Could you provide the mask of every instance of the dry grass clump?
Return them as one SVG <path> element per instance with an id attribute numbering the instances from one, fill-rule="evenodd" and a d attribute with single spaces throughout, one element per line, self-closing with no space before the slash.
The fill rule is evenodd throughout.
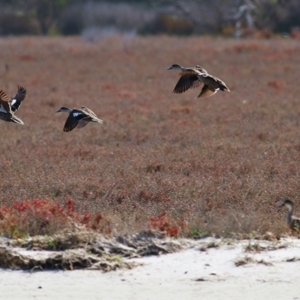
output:
<path id="1" fill-rule="evenodd" d="M 257 260 L 254 258 L 250 256 L 246 256 L 244 257 L 239 259 L 235 261 L 235 265 L 236 267 L 243 266 L 243 265 L 256 263 L 257 264 L 262 264 L 266 266 L 272 266 L 272 263 L 266 261 L 262 259 L 261 260 Z"/>
<path id="2" fill-rule="evenodd" d="M 299 209 L 297 199 L 300 191 L 298 162 L 300 157 L 299 122 L 300 108 L 298 101 L 300 86 L 294 83 L 298 73 L 297 64 L 300 60 L 299 46 L 295 40 L 249 40 L 241 41 L 194 37 L 182 38 L 161 36 L 124 40 L 121 36 L 101 40 L 94 43 L 86 43 L 79 38 L 14 38 L 0 39 L 1 61 L 9 66 L 8 72 L 0 66 L 1 88 L 13 95 L 17 84 L 27 87 L 28 95 L 17 115 L 25 122 L 24 126 L 1 122 L 1 137 L 0 202 L 11 210 L 16 204 L 29 199 L 51 199 L 56 203 L 63 203 L 69 198 L 74 199 L 74 212 L 79 213 L 101 214 L 110 220 L 112 232 L 119 234 L 148 229 L 153 217 L 159 219 L 155 229 L 169 231 L 170 235 L 190 235 L 192 231 L 224 235 L 272 232 L 281 233 L 286 230 L 284 216 L 276 212 L 276 202 L 287 196 L 295 201 L 295 211 Z M 221 93 L 202 101 L 194 99 L 195 90 L 179 95 L 171 93 L 179 75 L 165 70 L 172 63 L 179 63 L 185 66 L 200 64 L 213 74 L 225 81 L 232 93 Z M 84 105 L 92 109 L 105 123 L 100 126 L 90 124 L 84 128 L 67 133 L 62 131 L 66 116 L 54 113 L 62 105 L 77 107 Z"/>

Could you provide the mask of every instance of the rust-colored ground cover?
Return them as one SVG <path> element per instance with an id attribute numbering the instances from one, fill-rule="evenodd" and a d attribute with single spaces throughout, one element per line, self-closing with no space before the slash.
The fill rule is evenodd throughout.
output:
<path id="1" fill-rule="evenodd" d="M 19 83 L 27 88 L 27 97 L 17 114 L 25 122 L 24 126 L 1 121 L 0 204 L 8 207 L 26 200 L 37 199 L 50 199 L 63 204 L 70 198 L 74 200 L 76 211 L 103 215 L 110 223 L 112 230 L 116 234 L 141 230 L 151 226 L 170 230 L 170 234 L 188 234 L 195 229 L 226 235 L 232 232 L 248 233 L 253 231 L 264 232 L 268 229 L 279 233 L 285 230 L 284 215 L 277 213 L 276 205 L 279 200 L 290 196 L 299 212 L 300 107 L 299 103 L 300 85 L 298 81 L 300 57 L 300 42 L 295 40 L 285 39 L 263 41 L 257 40 L 240 41 L 203 37 L 179 38 L 162 36 L 125 40 L 121 37 L 111 37 L 89 44 L 79 38 L 45 38 L 29 37 L 0 39 L 0 88 L 13 96 Z M 196 99 L 199 89 L 175 96 L 172 91 L 178 79 L 178 73 L 166 70 L 173 62 L 188 66 L 199 64 L 226 83 L 232 92 L 220 92 L 208 99 Z M 54 113 L 63 105 L 73 107 L 88 106 L 104 121 L 104 125 L 90 124 L 85 128 L 66 133 L 62 131 L 67 115 Z M 3 66 L 8 63 L 8 72 Z"/>

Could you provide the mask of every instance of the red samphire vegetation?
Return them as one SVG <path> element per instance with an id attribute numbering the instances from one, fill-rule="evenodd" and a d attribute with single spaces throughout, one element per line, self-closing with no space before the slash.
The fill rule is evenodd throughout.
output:
<path id="1" fill-rule="evenodd" d="M 12 207 L 2 206 L 0 208 L 0 234 L 9 237 L 23 237 L 29 235 L 31 236 L 41 234 L 51 234 L 66 229 L 72 229 L 73 226 L 84 225 L 86 229 L 92 229 L 107 234 L 111 233 L 109 222 L 103 218 L 102 213 L 97 213 L 96 215 L 89 213 L 78 214 L 75 210 L 74 202 L 72 199 L 68 199 L 64 205 L 60 205 L 57 201 L 49 200 L 34 199 L 20 202 L 15 202 Z"/>

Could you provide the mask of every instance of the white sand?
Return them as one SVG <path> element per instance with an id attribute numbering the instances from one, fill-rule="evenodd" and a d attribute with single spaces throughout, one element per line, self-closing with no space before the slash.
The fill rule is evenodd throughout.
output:
<path id="1" fill-rule="evenodd" d="M 280 249 L 257 252 L 245 252 L 245 247 L 250 241 L 234 242 L 230 245 L 223 244 L 218 248 L 210 248 L 205 251 L 200 251 L 199 246 L 211 240 L 201 241 L 192 248 L 178 253 L 159 256 L 146 257 L 134 260 L 145 264 L 130 270 L 119 270 L 114 272 L 106 273 L 99 271 L 46 271 L 33 273 L 18 271 L 0 270 L 0 299 L 87 299 L 128 299 L 132 300 L 153 299 L 170 299 L 174 300 L 197 299 L 230 299 L 255 300 L 259 299 L 286 300 L 300 299 L 300 239 L 285 239 L 279 242 L 286 247 Z M 251 257 L 255 262 L 237 267 L 234 262 L 246 256 Z M 253 241 L 250 243 L 273 246 L 273 242 Z M 256 262 L 262 261 L 273 265 L 267 265 Z M 294 258 L 293 262 L 286 261 Z"/>

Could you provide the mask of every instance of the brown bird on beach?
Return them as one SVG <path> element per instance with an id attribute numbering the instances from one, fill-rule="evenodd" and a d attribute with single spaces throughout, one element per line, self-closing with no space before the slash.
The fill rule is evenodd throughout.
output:
<path id="1" fill-rule="evenodd" d="M 174 89 L 173 92 L 178 94 L 182 93 L 191 88 L 195 88 L 201 86 L 202 83 L 203 85 L 202 89 L 197 98 L 204 98 L 209 97 L 215 94 L 218 90 L 231 92 L 226 85 L 222 80 L 209 74 L 205 69 L 198 65 L 194 67 L 190 68 L 185 68 L 177 64 L 173 64 L 166 70 L 173 70 L 171 69 L 179 70 L 181 76 Z"/>
<path id="2" fill-rule="evenodd" d="M 291 230 L 298 231 L 299 233 L 300 229 L 300 218 L 293 216 L 293 203 L 291 200 L 287 199 L 285 201 L 278 206 L 278 208 L 287 207 L 288 209 L 287 216 L 286 221 L 287 219 L 287 223 Z"/>

